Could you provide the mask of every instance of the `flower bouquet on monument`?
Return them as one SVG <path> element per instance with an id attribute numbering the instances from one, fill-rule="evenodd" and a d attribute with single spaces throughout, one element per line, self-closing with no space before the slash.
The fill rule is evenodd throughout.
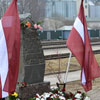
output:
<path id="1" fill-rule="evenodd" d="M 48 92 L 46 92 L 41 95 L 40 95 L 37 93 L 35 97 L 31 98 L 28 99 L 30 100 L 90 100 L 90 99 L 84 92 L 78 91 L 74 93 L 70 92 L 66 93 L 65 88 L 61 89 L 57 88 L 56 89 L 52 88 L 50 92 L 46 93 Z"/>
<path id="2" fill-rule="evenodd" d="M 43 21 L 38 21 L 36 24 L 34 21 L 33 22 L 31 18 L 29 22 L 29 20 L 22 21 L 20 24 L 22 28 L 29 28 L 42 31 L 43 30 L 42 23 L 43 25 Z"/>

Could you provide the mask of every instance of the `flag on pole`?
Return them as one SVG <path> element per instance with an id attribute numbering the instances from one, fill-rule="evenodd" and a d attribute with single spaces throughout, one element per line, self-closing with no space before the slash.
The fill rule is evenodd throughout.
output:
<path id="1" fill-rule="evenodd" d="M 84 13 L 83 2 L 83 0 L 81 2 L 79 13 L 75 21 L 72 29 L 68 38 L 67 42 L 67 46 L 71 51 L 78 61 L 81 66 L 81 77 L 82 85 L 86 92 L 87 91 L 88 91 L 92 89 L 92 80 L 95 78 L 100 77 L 100 69 L 93 53 L 92 50 L 90 43 L 88 32 L 87 27 L 86 21 Z"/>
<path id="2" fill-rule="evenodd" d="M 12 3 L 11 3 L 3 16 L 0 21 L 0 98 L 4 98 L 8 96 L 11 93 L 15 91 L 17 79 L 18 78 L 19 64 L 20 48 L 20 24 L 17 5 L 17 0 L 12 0 Z"/>

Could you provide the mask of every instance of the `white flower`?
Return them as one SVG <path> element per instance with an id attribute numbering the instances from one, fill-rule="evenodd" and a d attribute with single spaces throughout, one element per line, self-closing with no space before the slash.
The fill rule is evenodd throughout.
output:
<path id="1" fill-rule="evenodd" d="M 57 89 L 57 87 L 51 87 L 51 90 L 53 90 Z"/>
<path id="2" fill-rule="evenodd" d="M 34 100 L 47 100 L 47 98 L 52 98 L 50 99 L 56 98 L 54 99 L 59 98 L 61 100 L 66 100 L 65 96 L 64 98 L 64 93 L 62 91 L 58 91 L 58 93 L 51 93 L 53 92 L 46 93 L 46 92 L 41 95 L 37 94 L 36 93 L 37 98 Z M 74 100 L 82 100 L 80 99 L 85 98 L 84 100 L 90 100 L 90 98 L 88 96 L 84 95 L 81 94 L 83 93 L 78 93 L 78 92 L 74 94 L 74 96 L 76 99 Z M 73 100 L 71 97 L 70 99 L 66 99 L 69 100 Z"/>
<path id="3" fill-rule="evenodd" d="M 50 95 L 50 93 L 44 93 L 43 96 L 44 100 L 46 100 Z"/>
<path id="4" fill-rule="evenodd" d="M 82 94 L 78 93 L 74 96 L 78 99 L 82 98 L 81 97 L 81 95 Z"/>
<path id="5" fill-rule="evenodd" d="M 41 98 L 41 100 L 44 100 L 44 98 Z"/>
<path id="6" fill-rule="evenodd" d="M 20 98 L 16 98 L 16 100 L 20 100 Z"/>
<path id="7" fill-rule="evenodd" d="M 61 96 L 59 96 L 60 100 L 66 100 L 65 97 Z"/>
<path id="8" fill-rule="evenodd" d="M 57 92 L 62 95 L 64 94 L 60 91 Z"/>
<path id="9" fill-rule="evenodd" d="M 86 96 L 84 100 L 90 100 L 90 98 Z"/>
<path id="10" fill-rule="evenodd" d="M 36 98 L 36 100 L 41 100 L 38 98 Z"/>
<path id="11" fill-rule="evenodd" d="M 54 98 L 52 95 L 51 98 Z"/>

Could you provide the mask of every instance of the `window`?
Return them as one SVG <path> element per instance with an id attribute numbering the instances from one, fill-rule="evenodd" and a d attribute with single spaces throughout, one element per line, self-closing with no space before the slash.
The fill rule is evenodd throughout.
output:
<path id="1" fill-rule="evenodd" d="M 87 9 L 87 5 L 85 5 L 86 10 Z"/>
<path id="2" fill-rule="evenodd" d="M 85 3 L 87 3 L 87 0 L 85 0 Z"/>

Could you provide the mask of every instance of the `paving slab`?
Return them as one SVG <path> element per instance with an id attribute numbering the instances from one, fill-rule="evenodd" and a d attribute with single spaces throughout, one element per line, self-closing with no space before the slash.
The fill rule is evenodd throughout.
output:
<path id="1" fill-rule="evenodd" d="M 79 69 L 78 71 L 70 72 L 69 72 L 67 76 L 65 76 L 65 73 L 55 74 L 49 75 L 45 75 L 44 77 L 44 81 L 50 81 L 50 84 L 53 85 L 54 85 L 58 82 L 59 84 L 59 81 L 57 77 L 59 77 L 63 83 L 65 78 L 66 77 L 67 77 L 67 82 L 76 81 L 76 80 L 80 80 L 80 75 L 81 71 Z"/>
<path id="2" fill-rule="evenodd" d="M 66 47 L 67 48 L 63 48 L 51 49 L 45 49 L 43 50 L 44 56 L 50 55 L 61 54 L 70 53 L 69 49 Z M 93 46 L 92 47 L 93 52 L 95 50 L 100 50 L 100 45 L 95 45 Z"/>
<path id="3" fill-rule="evenodd" d="M 78 71 L 70 72 L 69 71 L 67 80 L 66 89 L 67 91 L 76 92 L 78 90 L 85 92 L 82 86 L 81 87 L 80 75 L 81 71 L 80 70 Z M 87 91 L 87 95 L 92 99 L 90 100 L 100 100 L 100 77 L 98 78 L 97 78 L 91 83 L 93 83 L 92 87 L 92 91 L 91 89 L 88 93 Z M 57 78 L 57 74 L 52 74 L 54 75 L 45 75 L 44 80 L 44 81 L 48 81 L 52 84 L 50 85 L 54 87 L 55 85 L 56 87 L 56 82 L 59 82 Z M 62 73 L 60 78 L 63 80 L 64 78 L 65 73 Z"/>

